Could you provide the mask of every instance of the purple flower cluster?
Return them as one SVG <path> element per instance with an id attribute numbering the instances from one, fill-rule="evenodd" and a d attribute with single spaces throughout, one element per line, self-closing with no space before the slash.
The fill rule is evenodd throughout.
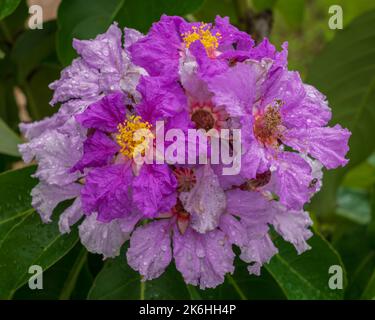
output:
<path id="1" fill-rule="evenodd" d="M 41 180 L 32 192 L 33 204 L 44 222 L 50 222 L 54 209 L 60 202 L 71 199 L 73 204 L 59 216 L 59 225 L 61 233 L 69 233 L 72 225 L 80 221 L 79 230 L 81 241 L 89 251 L 101 254 L 106 258 L 118 255 L 123 244 L 129 239 L 129 248 L 126 254 L 128 264 L 147 280 L 159 277 L 173 260 L 187 283 L 206 288 L 216 287 L 224 281 L 225 274 L 234 272 L 234 245 L 240 248 L 240 258 L 247 263 L 249 273 L 259 275 L 262 266 L 278 252 L 269 235 L 270 226 L 301 253 L 309 249 L 311 218 L 302 208 L 321 187 L 322 168 L 333 169 L 347 164 L 349 131 L 340 126 L 328 127 L 331 112 L 325 97 L 313 87 L 303 83 L 298 73 L 287 70 L 287 43 L 279 53 L 266 38 L 256 46 L 249 35 L 232 26 L 227 18 L 217 17 L 214 24 L 190 23 L 179 17 L 162 16 L 161 20 L 153 25 L 146 36 L 133 29 L 124 29 L 124 36 L 117 25 L 113 24 L 106 33 L 87 41 L 74 40 L 73 45 L 79 55 L 61 74 L 61 78 L 49 86 L 55 91 L 51 104 L 62 104 L 55 115 L 39 122 L 21 125 L 22 132 L 29 141 L 19 147 L 26 163 L 35 159 L 39 166 L 34 176 Z M 147 129 L 154 133 L 156 121 L 163 121 L 167 129 L 241 129 L 241 169 L 238 175 L 226 176 L 221 173 L 226 164 L 185 165 L 170 165 L 166 163 L 139 164 L 132 158 L 139 142 L 133 139 L 134 130 Z M 154 148 L 152 138 L 147 147 Z"/>

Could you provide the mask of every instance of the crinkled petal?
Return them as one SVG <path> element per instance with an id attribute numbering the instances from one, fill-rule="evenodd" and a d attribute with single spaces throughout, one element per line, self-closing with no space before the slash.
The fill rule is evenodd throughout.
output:
<path id="1" fill-rule="evenodd" d="M 116 24 L 112 24 L 104 34 L 98 35 L 94 40 L 81 40 L 73 39 L 73 46 L 87 64 L 103 73 L 111 73 L 114 77 L 122 72 L 123 68 L 122 30 Z"/>
<path id="2" fill-rule="evenodd" d="M 174 231 L 173 244 L 173 252 L 177 269 L 181 272 L 186 283 L 194 285 L 199 285 L 201 289 L 213 288 L 224 282 L 225 274 L 234 272 L 234 254 L 231 247 L 231 243 L 223 232 L 219 230 L 215 230 L 205 234 L 200 234 L 189 228 L 182 236 L 177 229 Z"/>
<path id="3" fill-rule="evenodd" d="M 172 80 L 177 79 L 178 73 L 178 67 L 180 55 L 180 50 L 182 47 L 182 41 L 181 37 L 180 26 L 184 21 L 181 17 L 171 17 L 163 15 L 158 23 L 154 23 L 147 35 L 134 44 L 130 46 L 129 50 L 131 54 L 133 62 L 147 70 L 148 73 L 152 76 L 168 75 Z"/>
<path id="4" fill-rule="evenodd" d="M 177 195 L 176 191 L 177 187 L 177 181 L 175 176 L 167 165 L 143 165 L 139 175 L 134 178 L 133 187 L 133 201 L 141 212 L 148 217 L 153 217 L 160 213 L 169 211 L 176 203 Z"/>
<path id="5" fill-rule="evenodd" d="M 225 194 L 221 186 L 218 178 L 209 165 L 206 165 L 196 170 L 197 182 L 191 191 L 187 192 L 181 192 L 179 197 L 186 211 L 191 214 L 191 219 L 190 226 L 199 233 L 205 233 L 214 229 L 219 225 L 220 217 L 224 212 L 226 207 L 226 199 Z"/>
<path id="6" fill-rule="evenodd" d="M 60 215 L 59 220 L 59 229 L 62 234 L 69 233 L 71 231 L 70 227 L 76 223 L 82 218 L 84 214 L 82 210 L 82 208 L 81 201 L 79 197 L 77 197 L 71 206 L 68 208 Z"/>
<path id="7" fill-rule="evenodd" d="M 312 128 L 325 126 L 331 118 L 331 111 L 329 107 L 327 102 L 326 97 L 313 87 L 309 85 L 303 85 L 305 95 L 303 99 L 300 104 L 292 104 L 286 105 L 282 108 L 283 120 L 285 125 L 290 128 L 296 127 L 297 128 Z M 299 81 L 297 76 L 295 81 Z"/>
<path id="8" fill-rule="evenodd" d="M 331 169 L 346 165 L 348 161 L 345 157 L 349 149 L 348 141 L 351 134 L 348 129 L 343 129 L 339 124 L 334 127 L 312 128 L 307 129 L 301 128 L 295 128 L 287 131 L 283 140 L 286 144 L 302 153 L 309 154 L 321 162 L 326 168 Z"/>
<path id="9" fill-rule="evenodd" d="M 56 185 L 52 185 L 41 182 L 33 189 L 31 193 L 32 199 L 32 205 L 35 210 L 39 213 L 43 222 L 47 223 L 51 222 L 51 218 L 53 211 L 58 204 L 63 201 L 75 198 L 79 195 L 81 189 L 81 185 L 75 183 L 61 187 Z"/>
<path id="10" fill-rule="evenodd" d="M 289 208 L 299 210 L 310 199 L 310 194 L 309 185 L 313 179 L 312 174 L 312 170 L 309 164 L 298 154 L 290 152 L 283 152 L 277 155 L 277 161 L 274 165 L 278 167 L 274 173 L 276 193 L 280 198 L 280 202 Z"/>
<path id="11" fill-rule="evenodd" d="M 79 227 L 79 235 L 82 243 L 87 249 L 90 252 L 103 255 L 104 259 L 108 258 L 112 258 L 118 256 L 121 248 L 125 241 L 129 239 L 129 233 L 123 232 L 120 225 L 120 221 L 117 219 L 107 223 L 104 223 L 97 220 L 96 212 L 86 218 Z"/>
<path id="12" fill-rule="evenodd" d="M 241 247 L 241 253 L 240 258 L 247 263 L 249 263 L 248 270 L 250 274 L 260 275 L 260 271 L 263 264 L 269 262 L 272 257 L 278 252 L 277 248 L 274 245 L 268 233 L 268 228 L 263 226 L 259 228 L 254 228 L 248 229 L 248 239 L 245 245 Z"/>
<path id="13" fill-rule="evenodd" d="M 250 109 L 254 102 L 256 86 L 255 85 L 257 77 L 252 66 L 248 64 L 238 64 L 231 68 L 226 72 L 207 80 L 209 89 L 214 95 L 213 101 L 217 106 L 224 105 L 229 115 L 234 116 L 243 116 L 246 111 Z"/>
<path id="14" fill-rule="evenodd" d="M 119 164 L 105 167 L 91 169 L 86 178 L 85 184 L 81 192 L 82 205 L 83 209 L 86 214 L 98 213 L 98 220 L 104 222 L 109 222 L 117 218 L 122 218 L 130 214 L 132 207 L 131 194 L 132 172 L 129 164 Z"/>
<path id="15" fill-rule="evenodd" d="M 272 222 L 272 224 L 277 232 L 282 236 L 284 240 L 289 242 L 293 244 L 298 252 L 300 254 L 309 249 L 311 247 L 305 242 L 313 235 L 309 228 L 312 224 L 311 220 L 308 213 L 301 210 L 301 211 L 288 210 L 284 207 L 280 205 L 275 205 L 274 216 Z"/>
<path id="16" fill-rule="evenodd" d="M 154 125 L 157 120 L 161 120 L 172 117 L 180 113 L 187 108 L 187 99 L 180 85 L 176 81 L 172 81 L 167 77 L 141 77 L 137 90 L 142 94 L 142 102 L 135 108 L 144 121 L 147 121 Z"/>
<path id="17" fill-rule="evenodd" d="M 137 228 L 131 236 L 129 248 L 127 252 L 127 260 L 129 265 L 143 276 L 143 280 L 151 280 L 160 276 L 165 270 L 170 263 L 172 259 L 171 238 L 169 225 L 169 221 L 159 220 Z"/>
<path id="18" fill-rule="evenodd" d="M 92 104 L 82 113 L 76 116 L 77 121 L 85 128 L 92 128 L 100 130 L 104 132 L 117 132 L 118 125 L 123 122 L 124 122 L 126 113 L 125 102 L 125 95 L 121 92 L 115 92 L 104 97 L 100 100 Z"/>
<path id="19" fill-rule="evenodd" d="M 63 185 L 69 184 L 75 181 L 79 177 L 79 173 L 71 173 L 70 169 L 79 159 L 82 155 L 83 134 L 82 133 L 74 121 L 69 121 L 67 124 L 57 130 L 48 130 L 43 134 L 27 143 L 19 146 L 19 150 L 23 156 L 25 162 L 29 163 L 35 157 L 39 166 L 34 176 L 50 184 Z"/>
<path id="20" fill-rule="evenodd" d="M 64 69 L 61 73 L 61 78 L 58 80 L 50 84 L 49 88 L 54 90 L 53 98 L 50 105 L 54 105 L 59 102 L 64 102 L 73 99 L 88 99 L 99 96 L 100 92 L 99 81 L 99 72 L 95 69 L 92 68 L 83 60 L 79 58 L 74 60 L 70 66 Z"/>
<path id="21" fill-rule="evenodd" d="M 242 224 L 240 220 L 233 216 L 229 214 L 225 214 L 221 216 L 220 223 L 219 227 L 227 236 L 229 240 L 232 244 L 236 244 L 238 246 L 243 246 L 246 242 L 246 233 L 247 235 L 246 227 Z"/>
<path id="22" fill-rule="evenodd" d="M 118 144 L 111 139 L 104 133 L 100 131 L 95 131 L 92 135 L 88 137 L 84 143 L 83 151 L 84 150 L 82 159 L 74 166 L 72 170 L 73 172 L 77 170 L 83 172 L 83 169 L 87 167 L 98 167 L 107 165 L 114 155 L 118 152 L 120 148 Z"/>

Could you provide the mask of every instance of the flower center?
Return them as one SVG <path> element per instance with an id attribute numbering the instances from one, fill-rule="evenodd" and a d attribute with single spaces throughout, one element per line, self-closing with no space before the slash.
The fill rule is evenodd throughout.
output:
<path id="1" fill-rule="evenodd" d="M 178 185 L 178 189 L 177 187 L 178 192 L 188 192 L 193 188 L 196 183 L 196 177 L 193 170 L 188 168 L 177 168 L 173 171 L 177 179 Z"/>
<path id="2" fill-rule="evenodd" d="M 207 131 L 211 129 L 221 129 L 224 125 L 227 118 L 227 115 L 224 109 L 222 110 L 215 107 L 210 103 L 206 103 L 204 104 L 194 104 L 191 109 L 191 119 L 195 124 L 197 129 L 203 129 Z"/>
<path id="3" fill-rule="evenodd" d="M 146 149 L 147 149 L 150 139 L 153 139 L 153 135 L 149 129 L 153 126 L 147 122 L 142 121 L 140 116 L 134 116 L 134 115 L 127 118 L 123 124 L 118 124 L 118 133 L 116 136 L 116 140 L 118 144 L 121 148 L 120 152 L 125 156 L 131 159 L 132 158 L 140 154 L 144 155 Z"/>
<path id="4" fill-rule="evenodd" d="M 218 31 L 215 35 L 212 34 L 210 26 L 206 24 L 202 23 L 199 27 L 193 26 L 191 31 L 184 33 L 181 35 L 186 46 L 186 48 L 189 48 L 191 44 L 196 41 L 200 41 L 205 48 L 208 56 L 214 59 L 215 55 L 215 52 L 219 45 L 219 40 L 221 39 L 221 35 Z"/>
<path id="5" fill-rule="evenodd" d="M 260 142 L 266 145 L 273 145 L 278 144 L 278 140 L 280 137 L 280 133 L 282 122 L 280 111 L 280 107 L 282 103 L 280 100 L 276 100 L 276 104 L 267 106 L 264 113 L 256 115 L 254 125 L 254 131 L 255 135 Z"/>

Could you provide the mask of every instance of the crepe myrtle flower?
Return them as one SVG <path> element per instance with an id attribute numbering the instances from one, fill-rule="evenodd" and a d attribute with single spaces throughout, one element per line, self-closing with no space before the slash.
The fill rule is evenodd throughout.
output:
<path id="1" fill-rule="evenodd" d="M 307 241 L 313 234 L 309 229 L 312 223 L 302 206 L 321 188 L 322 166 L 331 169 L 345 165 L 350 133 L 339 126 L 327 127 L 331 114 L 326 98 L 314 88 L 303 83 L 297 73 L 287 70 L 287 44 L 280 53 L 266 39 L 256 47 L 250 36 L 230 25 L 227 18 L 217 17 L 214 24 L 190 23 L 179 17 L 163 16 L 145 36 L 133 29 L 125 29 L 125 45 L 122 40 L 122 32 L 115 24 L 93 40 L 74 40 L 73 46 L 81 56 L 62 72 L 60 79 L 51 84 L 54 94 L 52 104 L 61 104 L 59 111 L 52 117 L 33 124 L 21 125 L 21 130 L 29 141 L 19 147 L 26 163 L 35 159 L 39 166 L 35 175 L 41 182 L 32 190 L 33 204 L 45 223 L 51 221 L 53 210 L 60 202 L 71 199 L 73 204 L 59 216 L 59 226 L 62 233 L 70 232 L 70 227 L 81 220 L 79 227 L 80 240 L 90 252 L 101 254 L 106 258 L 118 255 L 124 242 L 130 240 L 126 256 L 127 263 L 141 274 L 143 281 L 158 278 L 173 261 L 186 282 L 204 289 L 215 287 L 223 282 L 226 274 L 234 272 L 234 245 L 240 249 L 240 259 L 247 263 L 249 273 L 259 275 L 263 264 L 268 262 L 278 252 L 270 236 L 270 226 L 285 240 L 293 244 L 299 254 L 309 249 Z M 137 163 L 134 157 L 140 144 L 146 149 L 155 149 L 156 121 L 164 121 L 166 130 L 176 128 L 186 130 L 190 128 L 204 129 L 240 128 L 242 132 L 241 172 L 237 175 L 225 176 L 221 174 L 225 164 L 186 165 L 151 162 Z M 143 129 L 148 130 L 151 139 L 136 140 L 133 133 Z"/>
<path id="2" fill-rule="evenodd" d="M 348 142 L 351 133 L 339 125 L 331 127 L 327 126 L 332 114 L 325 96 L 312 86 L 303 83 L 297 72 L 288 71 L 286 59 L 286 44 L 282 53 L 276 53 L 274 47 L 266 41 L 256 49 L 257 54 L 249 53 L 255 57 L 237 63 L 225 72 L 208 79 L 208 88 L 214 94 L 213 101 L 216 105 L 226 105 L 241 121 L 243 151 L 241 165 L 241 176 L 256 187 L 268 188 L 270 192 L 274 193 L 283 205 L 290 209 L 300 210 L 303 206 L 320 187 L 320 177 L 315 170 L 320 164 L 329 170 L 346 165 L 348 161 L 345 157 L 349 149 Z M 261 51 L 265 57 L 261 58 Z"/>
<path id="3" fill-rule="evenodd" d="M 60 104 L 59 110 L 51 117 L 32 123 L 20 125 L 21 131 L 28 141 L 18 147 L 26 164 L 34 160 L 39 165 L 34 176 L 39 179 L 39 183 L 32 191 L 32 204 L 45 223 L 51 222 L 54 209 L 61 202 L 72 199 L 73 203 L 59 216 L 59 228 L 62 233 L 69 233 L 72 225 L 84 218 L 79 227 L 81 242 L 92 252 L 101 254 L 105 257 L 112 257 L 117 255 L 124 241 L 128 239 L 133 227 L 133 221 L 139 212 L 134 211 L 127 219 L 115 219 L 108 223 L 99 222 L 96 212 L 88 216 L 84 215 L 82 208 L 81 193 L 85 176 L 78 170 L 71 170 L 82 158 L 85 148 L 84 143 L 87 139 L 88 130 L 76 121 L 75 116 L 83 112 L 90 105 L 98 101 L 108 94 L 119 91 L 126 95 L 129 108 L 135 105 L 140 99 L 140 94 L 136 89 L 141 76 L 147 74 L 145 70 L 133 64 L 129 57 L 127 47 L 143 36 L 137 30 L 125 29 L 124 34 L 114 23 L 104 34 L 98 35 L 94 40 L 74 40 L 73 45 L 79 55 L 70 65 L 62 71 L 61 78 L 50 85 L 54 92 L 51 105 Z M 123 35 L 125 44 L 123 45 Z"/>

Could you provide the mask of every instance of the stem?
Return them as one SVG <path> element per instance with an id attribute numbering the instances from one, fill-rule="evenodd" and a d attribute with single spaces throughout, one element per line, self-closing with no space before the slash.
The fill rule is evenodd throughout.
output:
<path id="1" fill-rule="evenodd" d="M 29 110 L 32 114 L 32 118 L 35 119 L 39 119 L 40 117 L 39 111 L 37 107 L 37 105 L 34 99 L 32 91 L 28 83 L 26 82 L 25 81 L 22 85 L 22 87 L 27 97 L 27 105 L 29 109 Z"/>

